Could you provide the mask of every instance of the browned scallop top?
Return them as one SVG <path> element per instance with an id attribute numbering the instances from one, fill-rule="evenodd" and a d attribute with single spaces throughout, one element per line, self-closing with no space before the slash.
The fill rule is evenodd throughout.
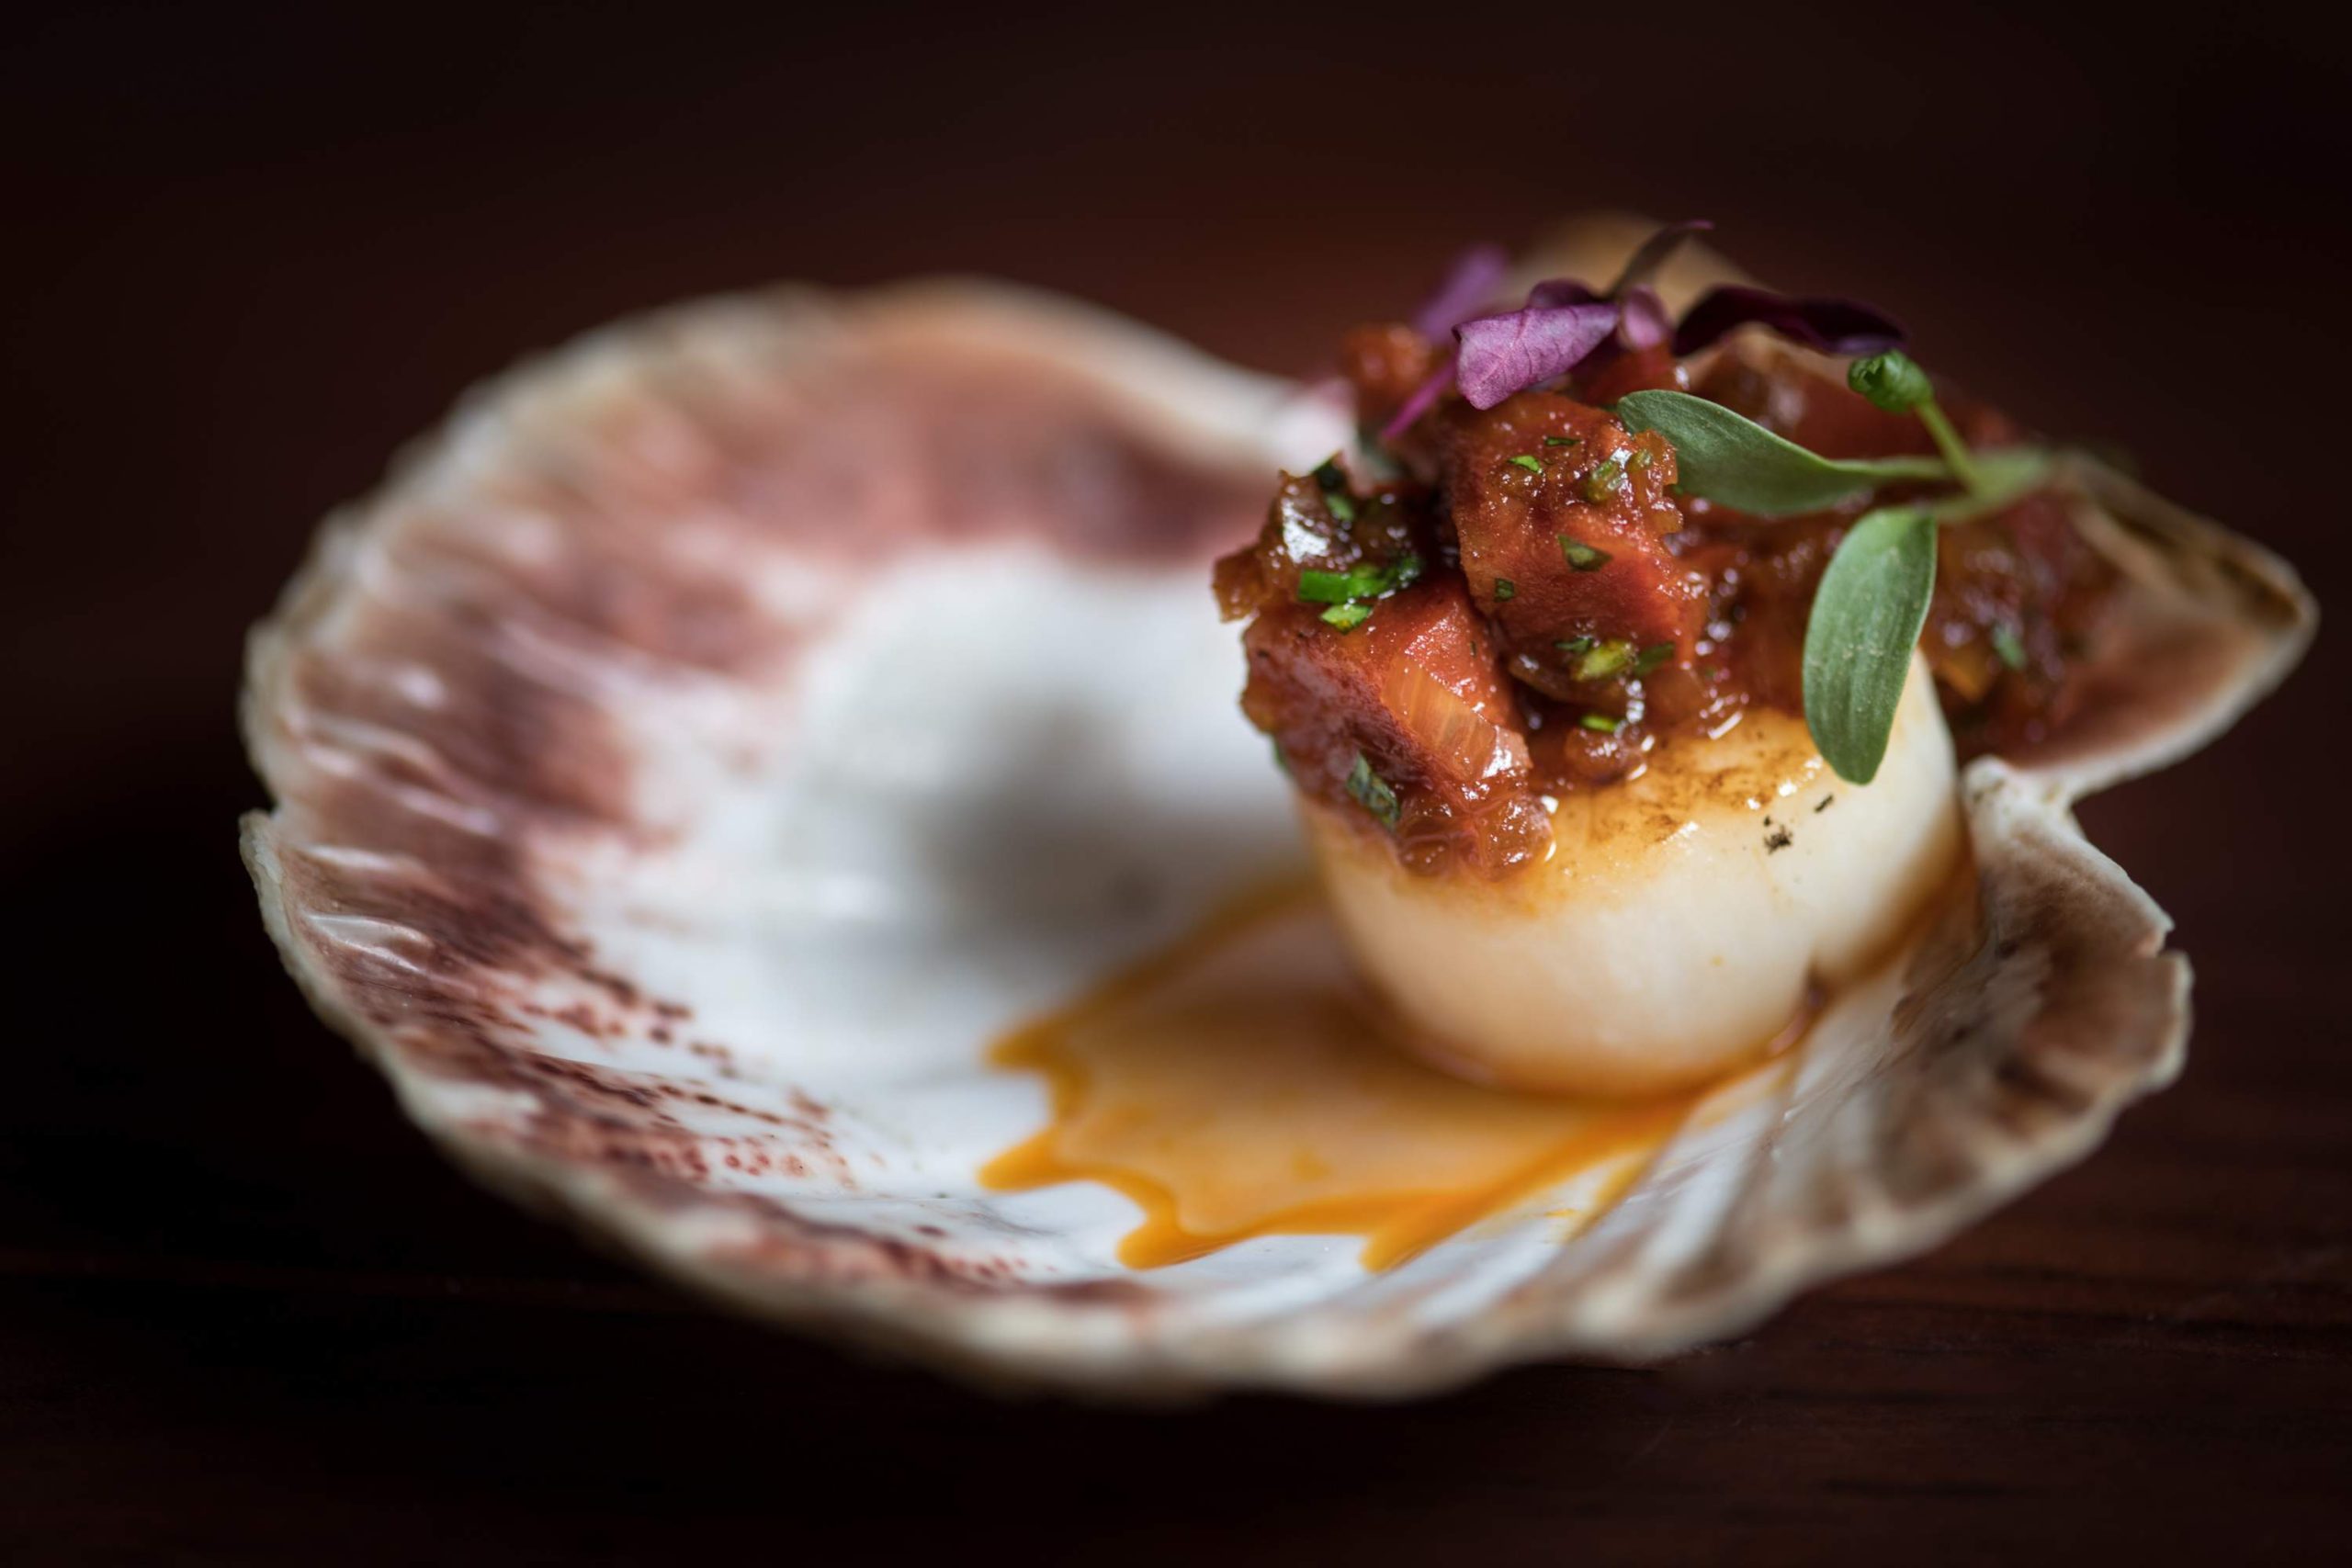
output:
<path id="1" fill-rule="evenodd" d="M 1628 391 L 1662 387 L 1705 396 L 1826 457 L 1925 455 L 1933 445 L 1917 420 L 1883 412 L 1799 355 L 1750 345 L 1678 361 L 1663 348 L 1619 355 L 1553 389 L 1525 390 L 1484 412 L 1451 396 L 1392 442 L 1282 481 L 1258 540 L 1218 562 L 1215 584 L 1227 617 L 1249 619 L 1244 706 L 1306 794 L 1389 836 L 1408 869 L 1500 875 L 1542 855 L 1549 836 L 1544 797 L 1630 777 L 1660 743 L 1718 733 L 1749 705 L 1802 712 L 1801 660 L 1806 620 L 1824 568 L 1870 497 L 1808 515 L 1764 520 L 1678 493 L 1676 453 L 1658 432 L 1631 432 L 1608 410 Z M 2044 491 L 1939 532 L 1937 587 L 1922 644 L 1962 755 L 2030 747 L 2066 716 L 2114 582 L 2113 570 L 2082 539 L 2064 495 Z M 1368 426 L 1394 412 L 1436 362 L 1436 348 L 1405 327 L 1376 326 L 1350 334 L 1341 355 Z M 1945 401 L 1971 446 L 1995 447 L 2018 440 L 2018 429 L 1994 410 L 1947 395 Z"/>

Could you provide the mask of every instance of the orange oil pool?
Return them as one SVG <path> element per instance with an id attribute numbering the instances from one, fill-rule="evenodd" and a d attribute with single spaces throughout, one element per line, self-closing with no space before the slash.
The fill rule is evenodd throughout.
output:
<path id="1" fill-rule="evenodd" d="M 1114 1188 L 1143 1207 L 1145 1221 L 1122 1240 L 1119 1260 L 1135 1269 L 1170 1265 L 1259 1235 L 1302 1233 L 1362 1235 L 1366 1268 L 1385 1269 L 1534 1194 L 1559 1191 L 1553 1213 L 1580 1230 L 1627 1190 L 1702 1100 L 1737 1086 L 1628 1104 L 1519 1093 L 1471 1084 L 1423 1065 L 1393 1043 L 1377 1005 L 1360 989 L 1318 897 L 1304 890 L 1259 897 L 1069 1007 L 1010 1034 L 990 1054 L 997 1065 L 1043 1074 L 1051 1089 L 1052 1124 L 985 1167 L 983 1183 L 1008 1191 L 1088 1179 Z"/>

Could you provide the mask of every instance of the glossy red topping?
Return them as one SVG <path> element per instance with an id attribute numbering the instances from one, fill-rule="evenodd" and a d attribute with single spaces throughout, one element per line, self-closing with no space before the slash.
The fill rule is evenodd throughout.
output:
<path id="1" fill-rule="evenodd" d="M 1393 474 L 1376 484 L 1328 464 L 1314 476 L 1284 478 L 1258 541 L 1218 563 L 1216 586 L 1228 618 L 1250 618 L 1245 712 L 1274 739 L 1299 789 L 1391 840 L 1408 867 L 1498 875 L 1541 854 L 1549 830 L 1543 795 L 1603 785 L 1638 771 L 1662 739 L 1713 731 L 1753 702 L 1800 713 L 1805 624 L 1824 569 L 1861 510 L 1902 494 L 1892 489 L 1811 515 L 1764 520 L 1676 494 L 1676 454 L 1658 432 L 1631 433 L 1601 405 L 1645 387 L 1691 390 L 1829 457 L 1916 455 L 1933 448 L 1918 420 L 1878 410 L 1806 357 L 1754 345 L 1680 360 L 1657 344 L 1597 352 L 1557 390 L 1522 390 L 1481 412 L 1450 392 L 1377 455 Z M 1937 587 L 1922 644 L 1963 755 L 2030 744 L 2064 716 L 2072 671 L 2094 637 L 2113 573 L 2076 532 L 2064 499 L 2044 492 L 1941 531 Z M 1341 355 L 1367 423 L 1392 415 L 1446 365 L 1441 346 L 1408 326 L 1376 326 L 1349 334 Z M 1971 446 L 1996 448 L 2019 437 L 1997 412 L 1947 397 L 1946 407 Z"/>
<path id="2" fill-rule="evenodd" d="M 1593 646 L 1609 641 L 1668 649 L 1668 658 L 1688 660 L 1703 620 L 1706 587 L 1674 557 L 1665 541 L 1683 526 L 1682 513 L 1668 493 L 1675 479 L 1674 453 L 1656 432 L 1632 435 L 1614 417 L 1557 393 L 1524 391 L 1482 415 L 1458 404 L 1445 414 L 1438 474 L 1457 536 L 1460 567 L 1478 607 L 1495 621 L 1515 675 L 1553 696 L 1576 696 Z"/>

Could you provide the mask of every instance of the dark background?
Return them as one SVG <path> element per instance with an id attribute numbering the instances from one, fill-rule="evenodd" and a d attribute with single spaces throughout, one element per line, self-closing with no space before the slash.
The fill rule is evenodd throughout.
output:
<path id="1" fill-rule="evenodd" d="M 16 908 L 0 1168 L 0 1553 L 12 1561 L 529 1561 L 1017 1551 L 1048 1560 L 1940 1560 L 2335 1555 L 2352 1519 L 2352 1089 L 2340 794 L 2346 655 L 2328 634 L 2286 694 L 2206 755 L 2083 810 L 2089 830 L 2173 911 L 2198 967 L 2199 1031 L 2185 1081 L 2130 1115 L 2104 1152 L 1923 1261 L 1814 1294 L 1747 1339 L 1657 1370 L 1524 1369 L 1436 1403 L 1358 1412 L 1255 1398 L 1162 1416 L 1000 1404 L 713 1317 L 477 1194 L 438 1162 L 277 971 L 234 853 L 236 814 L 261 802 L 231 724 L 243 627 L 266 610 L 312 525 L 484 372 L 625 310 L 788 275 L 849 283 L 945 268 L 1001 273 L 1102 300 L 1253 366 L 1306 368 L 1340 325 L 1412 302 L 1454 247 L 1594 204 L 1717 219 L 1724 244 L 1764 276 L 1870 298 L 1911 321 L 1921 355 L 2052 431 L 2132 446 L 2158 487 L 2287 552 L 2327 601 L 2342 581 L 2347 77 L 2342 43 L 2264 6 L 2120 21 L 1951 7 L 1735 7 L 1500 9 L 939 8 L 722 20 L 687 7 L 79 7 L 14 21 L 0 47 L 7 300 L 0 604 L 6 691 L 0 874 Z"/>

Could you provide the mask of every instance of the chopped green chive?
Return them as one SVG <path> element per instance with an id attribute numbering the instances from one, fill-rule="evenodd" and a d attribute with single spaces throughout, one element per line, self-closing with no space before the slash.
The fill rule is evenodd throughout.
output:
<path id="1" fill-rule="evenodd" d="M 1613 735 L 1621 729 L 1624 720 L 1598 713 L 1589 713 L 1582 716 L 1578 721 L 1581 728 L 1598 733 Z"/>
<path id="2" fill-rule="evenodd" d="M 1580 445 L 1580 438 L 1575 438 L 1552 435 L 1547 435 L 1543 438 L 1543 445 L 1548 447 L 1571 447 Z"/>
<path id="3" fill-rule="evenodd" d="M 1296 594 L 1303 603 L 1342 604 L 1370 590 L 1369 580 L 1360 588 L 1357 581 L 1363 569 L 1360 568 L 1353 571 L 1344 573 L 1313 570 L 1301 570 Z"/>
<path id="4" fill-rule="evenodd" d="M 1319 618 L 1326 623 L 1345 631 L 1351 630 L 1370 617 L 1373 612 L 1371 606 L 1357 603 L 1333 604 L 1322 612 Z"/>
<path id="5" fill-rule="evenodd" d="M 1515 584 L 1511 580 L 1505 578 L 1498 578 L 1495 582 L 1493 596 L 1498 602 L 1510 600 L 1515 594 Z"/>
<path id="6" fill-rule="evenodd" d="M 1357 509 L 1354 500 L 1343 492 L 1333 491 L 1326 493 L 1325 500 L 1327 507 L 1337 519 L 1343 523 L 1351 523 L 1357 518 Z"/>
<path id="7" fill-rule="evenodd" d="M 1634 660 L 1634 652 L 1630 642 L 1610 640 L 1599 643 L 1584 652 L 1576 664 L 1573 673 L 1577 679 L 1588 681 L 1604 679 L 1623 672 Z"/>
<path id="8" fill-rule="evenodd" d="M 1400 815 L 1397 798 L 1393 789 L 1374 772 L 1367 759 L 1359 751 L 1344 784 L 1348 794 L 1393 832 Z"/>
<path id="9" fill-rule="evenodd" d="M 1300 573 L 1296 597 L 1306 603 L 1336 604 L 1376 597 L 1417 581 L 1422 569 L 1419 556 L 1408 554 L 1385 566 L 1363 563 L 1343 573 L 1307 569 Z"/>
<path id="10" fill-rule="evenodd" d="M 1584 653 L 1597 645 L 1597 639 L 1588 635 L 1572 639 L 1557 641 L 1554 645 L 1556 649 L 1573 655 Z"/>
<path id="11" fill-rule="evenodd" d="M 1531 454 L 1515 455 L 1508 460 L 1510 464 L 1523 468 L 1532 473 L 1540 475 L 1544 469 L 1541 459 Z"/>
<path id="12" fill-rule="evenodd" d="M 1574 570 L 1583 572 L 1598 570 L 1608 563 L 1611 558 L 1609 553 L 1573 539 L 1566 535 L 1558 535 L 1556 538 L 1565 558 Z"/>
<path id="13" fill-rule="evenodd" d="M 1599 466 L 1587 476 L 1582 483 L 1581 493 L 1588 502 L 1598 503 L 1613 496 L 1624 477 L 1624 465 L 1614 457 Z"/>
<path id="14" fill-rule="evenodd" d="M 2027 652 L 2016 630 L 2006 623 L 1996 623 L 1990 630 L 1990 640 L 1994 650 L 2003 665 L 2013 671 L 2025 670 L 2028 660 Z"/>
<path id="15" fill-rule="evenodd" d="M 1629 459 L 1630 467 L 1635 469 L 1646 469 L 1652 461 L 1652 456 L 1646 449 L 1636 449 Z"/>
<path id="16" fill-rule="evenodd" d="M 1632 670 L 1634 676 L 1645 676 L 1670 659 L 1675 651 L 1675 644 L 1668 642 L 1644 648 L 1633 663 Z"/>

